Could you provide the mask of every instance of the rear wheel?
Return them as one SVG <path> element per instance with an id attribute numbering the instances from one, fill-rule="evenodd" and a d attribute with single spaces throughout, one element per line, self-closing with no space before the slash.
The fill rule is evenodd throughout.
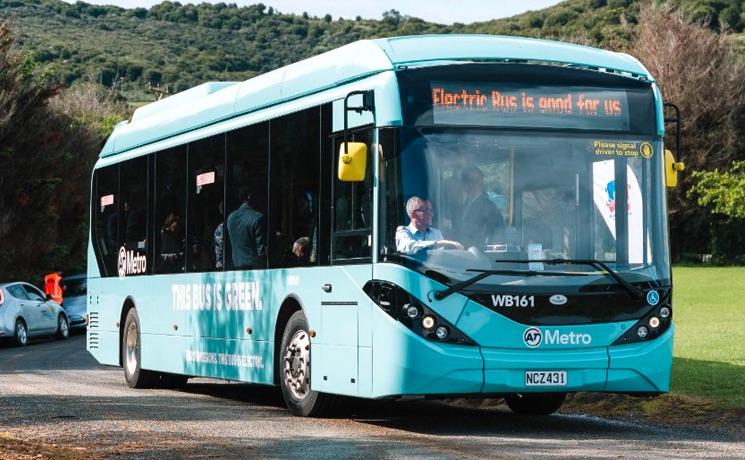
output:
<path id="1" fill-rule="evenodd" d="M 335 397 L 331 395 L 320 393 L 311 389 L 310 384 L 311 363 L 310 358 L 310 339 L 309 330 L 306 318 L 302 311 L 297 311 L 290 318 L 284 330 L 280 348 L 279 379 L 283 397 L 286 404 L 293 414 L 300 416 L 321 416 L 331 411 Z"/>
<path id="2" fill-rule="evenodd" d="M 56 334 L 56 338 L 62 340 L 67 339 L 69 335 L 69 324 L 67 319 L 64 315 L 60 314 L 58 317 L 58 326 Z"/>
<path id="3" fill-rule="evenodd" d="M 153 388 L 158 383 L 159 377 L 157 373 L 150 371 L 141 369 L 141 341 L 139 321 L 135 308 L 129 310 L 126 317 L 122 342 L 121 349 L 125 378 L 128 386 L 132 388 Z"/>
<path id="4" fill-rule="evenodd" d="M 28 334 L 26 325 L 20 318 L 16 322 L 14 332 L 14 340 L 17 346 L 26 346 L 28 343 Z"/>
<path id="5" fill-rule="evenodd" d="M 550 415 L 557 411 L 562 405 L 566 397 L 566 393 L 546 393 L 542 394 L 518 394 L 505 397 L 505 401 L 508 406 L 515 414 L 526 415 Z"/>

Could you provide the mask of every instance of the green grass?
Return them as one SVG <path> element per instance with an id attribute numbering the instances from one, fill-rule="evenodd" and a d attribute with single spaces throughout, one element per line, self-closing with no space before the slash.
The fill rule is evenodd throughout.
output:
<path id="1" fill-rule="evenodd" d="M 710 399 L 728 407 L 745 407 L 745 267 L 676 267 L 673 271 L 674 292 L 673 303 L 673 312 L 676 330 L 673 371 L 671 387 L 671 393 Z"/>

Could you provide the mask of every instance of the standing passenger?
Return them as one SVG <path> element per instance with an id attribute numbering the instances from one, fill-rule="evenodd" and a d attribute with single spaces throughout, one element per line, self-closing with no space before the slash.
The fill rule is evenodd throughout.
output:
<path id="1" fill-rule="evenodd" d="M 239 195 L 244 200 L 240 207 L 231 213 L 227 219 L 227 226 L 233 265 L 233 269 L 247 269 L 266 268 L 265 220 L 264 215 L 254 209 L 251 205 L 252 194 L 248 188 L 241 188 Z"/>
<path id="2" fill-rule="evenodd" d="M 473 166 L 467 168 L 462 172 L 463 188 L 466 194 L 462 218 L 457 222 L 458 236 L 466 247 L 475 246 L 481 249 L 485 242 L 494 238 L 496 232 L 504 226 L 504 221 L 496 206 L 487 195 L 484 189 L 484 176 L 479 168 Z"/>

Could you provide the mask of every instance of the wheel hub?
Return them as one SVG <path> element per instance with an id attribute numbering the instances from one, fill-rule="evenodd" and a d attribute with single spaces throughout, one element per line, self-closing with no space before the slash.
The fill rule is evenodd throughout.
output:
<path id="1" fill-rule="evenodd" d="M 296 399 L 303 399 L 308 393 L 310 389 L 310 363 L 309 359 L 310 355 L 310 340 L 306 331 L 300 330 L 295 333 L 292 338 L 285 351 L 284 380 L 286 386 L 291 392 Z"/>
<path id="2" fill-rule="evenodd" d="M 131 322 L 126 332 L 125 348 L 126 364 L 127 370 L 130 375 L 134 374 L 137 368 L 138 333 L 136 324 Z"/>
<path id="3" fill-rule="evenodd" d="M 27 339 L 27 335 L 25 327 L 21 324 L 20 323 L 16 326 L 17 332 L 17 334 L 19 338 L 21 343 L 25 343 Z"/>

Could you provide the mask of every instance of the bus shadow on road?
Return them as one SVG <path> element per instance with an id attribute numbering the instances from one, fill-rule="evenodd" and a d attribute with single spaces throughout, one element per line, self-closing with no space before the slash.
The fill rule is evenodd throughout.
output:
<path id="1" fill-rule="evenodd" d="M 208 379 L 199 379 L 197 382 L 191 381 L 183 388 L 178 391 L 193 394 L 197 394 L 247 403 L 281 408 L 285 407 L 279 388 L 265 385 L 259 385 L 226 381 L 212 381 L 204 382 Z"/>
<path id="2" fill-rule="evenodd" d="M 628 420 L 602 418 L 588 415 L 564 413 L 560 412 L 550 416 L 522 416 L 513 414 L 502 404 L 487 408 L 477 408 L 463 407 L 449 402 L 437 401 L 405 402 L 387 402 L 383 405 L 378 402 L 359 401 L 355 403 L 352 412 L 347 416 L 358 422 L 425 435 L 466 436 L 570 436 L 576 438 L 589 440 L 598 439 L 622 439 L 653 440 L 663 438 L 693 441 L 714 440 L 722 440 L 728 436 L 701 430 L 688 430 L 672 429 L 660 426 L 652 426 Z"/>

